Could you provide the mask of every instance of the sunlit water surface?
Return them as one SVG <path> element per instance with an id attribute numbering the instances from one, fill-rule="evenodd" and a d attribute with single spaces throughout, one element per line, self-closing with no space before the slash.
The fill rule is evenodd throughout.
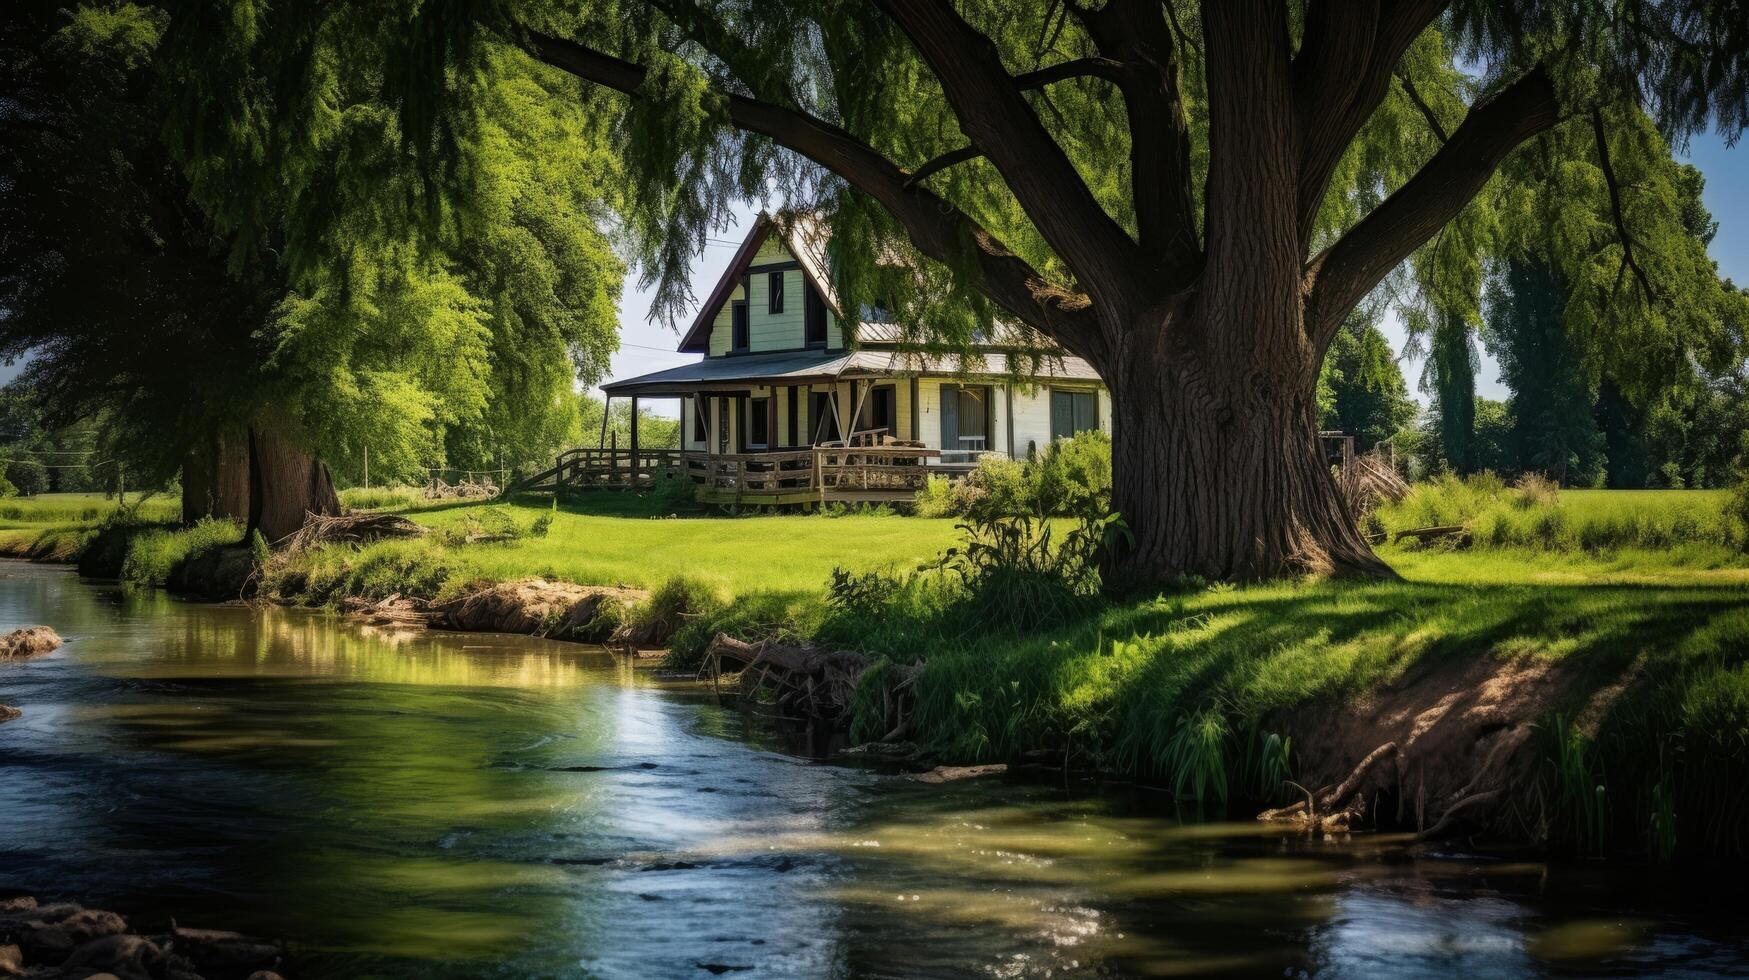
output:
<path id="1" fill-rule="evenodd" d="M 1556 867 L 1464 856 L 1410 858 L 1389 841 L 1313 844 L 1250 824 L 1179 823 L 1156 804 L 1067 798 L 1051 788 L 986 781 L 942 787 L 802 759 L 738 714 L 683 686 L 666 686 L 587 648 L 516 637 L 432 633 L 395 641 L 316 612 L 191 604 L 84 583 L 64 569 L 0 563 L 0 629 L 48 623 L 69 639 L 60 652 L 27 664 L 0 664 L 0 702 L 23 706 L 25 717 L 0 726 L 0 890 L 70 898 L 134 914 L 239 929 L 293 943 L 299 976 L 1051 977 L 1149 975 L 1339 976 L 1742 975 L 1749 970 L 1742 901 L 1727 884 L 1620 869 Z"/>

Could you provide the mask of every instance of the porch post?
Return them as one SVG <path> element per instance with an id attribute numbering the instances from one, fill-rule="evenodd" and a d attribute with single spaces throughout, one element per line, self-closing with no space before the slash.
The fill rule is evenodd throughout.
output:
<path id="1" fill-rule="evenodd" d="M 630 401 L 631 418 L 630 427 L 630 449 L 631 453 L 630 472 L 630 484 L 635 488 L 638 482 L 639 470 L 639 460 L 638 456 L 639 444 L 639 399 L 634 394 Z"/>
<path id="2" fill-rule="evenodd" d="M 1011 459 L 1016 459 L 1014 440 L 1014 423 L 1012 389 L 1012 383 L 1007 381 L 1004 385 L 1005 403 L 1006 441 L 1008 454 Z"/>
<path id="3" fill-rule="evenodd" d="M 608 429 L 612 395 L 604 393 L 603 416 L 600 434 L 598 438 L 598 448 L 606 448 L 608 444 Z"/>

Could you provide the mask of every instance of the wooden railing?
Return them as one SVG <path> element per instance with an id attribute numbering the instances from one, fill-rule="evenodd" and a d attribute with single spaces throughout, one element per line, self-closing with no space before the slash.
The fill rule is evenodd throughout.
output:
<path id="1" fill-rule="evenodd" d="M 813 495 L 824 501 L 838 494 L 892 493 L 895 497 L 912 494 L 928 483 L 927 461 L 940 455 L 936 450 L 916 447 L 887 445 L 883 446 L 823 446 L 807 449 L 754 453 L 708 455 L 694 452 L 684 454 L 684 469 L 707 497 L 755 495 Z"/>
<path id="2" fill-rule="evenodd" d="M 683 455 L 679 449 L 661 449 L 647 450 L 580 448 L 566 451 L 558 456 L 552 475 L 554 485 L 561 487 L 624 487 L 650 483 L 661 470 L 682 465 Z"/>

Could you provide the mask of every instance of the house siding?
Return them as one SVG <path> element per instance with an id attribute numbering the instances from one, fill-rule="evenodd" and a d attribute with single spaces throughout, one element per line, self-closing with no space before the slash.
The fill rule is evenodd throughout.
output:
<path id="1" fill-rule="evenodd" d="M 749 353 L 803 349 L 805 345 L 805 276 L 799 268 L 784 270 L 784 308 L 781 314 L 769 313 L 769 270 L 757 271 L 759 266 L 794 262 L 794 256 L 774 237 L 766 241 L 751 262 L 751 269 L 745 281 L 736 285 L 729 301 L 724 303 L 713 320 L 707 347 L 709 357 L 722 357 L 731 353 L 732 335 L 732 316 L 730 309 L 733 301 L 747 299 L 749 308 Z M 843 350 L 846 346 L 844 331 L 835 314 L 827 307 L 827 350 Z"/>

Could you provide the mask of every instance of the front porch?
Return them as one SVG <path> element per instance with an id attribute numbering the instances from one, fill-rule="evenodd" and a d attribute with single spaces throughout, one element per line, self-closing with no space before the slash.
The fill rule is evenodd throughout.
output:
<path id="1" fill-rule="evenodd" d="M 719 454 L 689 450 L 573 449 L 559 456 L 553 468 L 533 478 L 523 489 L 540 492 L 561 492 L 572 489 L 648 489 L 666 473 L 678 472 L 692 483 L 700 502 L 726 506 L 817 505 L 832 502 L 908 503 L 933 474 L 943 472 L 930 464 L 939 460 L 939 451 L 918 446 L 900 444 L 879 433 L 856 433 L 851 445 L 825 445 L 793 450 Z"/>

